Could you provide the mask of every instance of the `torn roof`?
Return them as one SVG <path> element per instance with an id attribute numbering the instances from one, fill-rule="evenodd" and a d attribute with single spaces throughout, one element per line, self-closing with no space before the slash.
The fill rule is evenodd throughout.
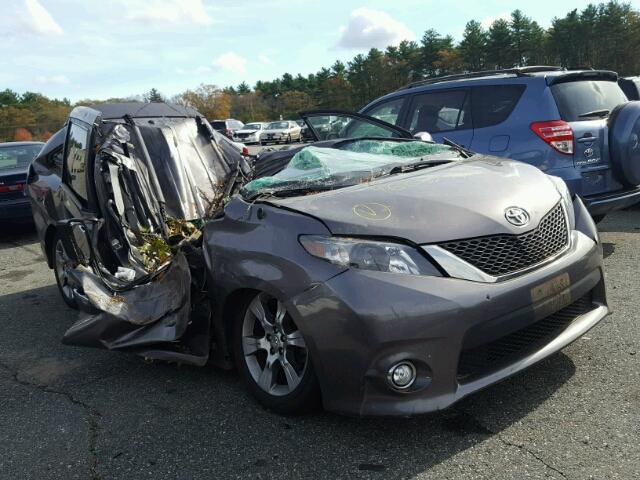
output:
<path id="1" fill-rule="evenodd" d="M 178 117 L 183 118 L 201 116 L 198 112 L 191 108 L 175 104 L 161 103 L 129 102 L 122 103 L 108 103 L 92 105 L 89 107 L 100 112 L 105 120 L 122 118 L 126 115 L 136 118 Z"/>

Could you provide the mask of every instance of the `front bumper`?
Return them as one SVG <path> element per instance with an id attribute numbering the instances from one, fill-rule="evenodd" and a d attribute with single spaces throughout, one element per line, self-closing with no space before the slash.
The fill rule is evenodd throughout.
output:
<path id="1" fill-rule="evenodd" d="M 0 201 L 0 220 L 26 220 L 32 218 L 32 212 L 29 198 L 25 197 L 16 199 Z"/>
<path id="2" fill-rule="evenodd" d="M 285 138 L 284 135 L 278 134 L 274 134 L 269 136 L 267 135 L 263 135 L 260 137 L 260 141 L 263 142 L 267 143 L 272 142 L 277 142 L 281 141 Z"/>
<path id="3" fill-rule="evenodd" d="M 489 284 L 451 278 L 412 276 L 351 269 L 321 284 L 316 285 L 291 300 L 289 310 L 305 335 L 322 389 L 325 409 L 352 415 L 394 415 L 407 416 L 443 409 L 469 394 L 507 377 L 556 352 L 582 335 L 608 314 L 604 284 L 601 247 L 582 233 L 574 231 L 571 249 L 555 261 L 534 271 L 510 280 Z M 470 377 L 460 375 L 459 362 L 462 353 L 488 344 L 532 326 L 584 296 L 589 296 L 588 309 L 568 322 L 563 328 L 544 340 L 519 351 L 508 360 Z M 389 367 L 402 360 L 411 360 L 419 372 L 415 386 L 404 392 L 395 391 L 388 386 L 386 375 Z M 565 289 L 541 296 L 539 287 L 567 274 L 570 281 Z"/>
<path id="4" fill-rule="evenodd" d="M 258 135 L 254 134 L 249 134 L 251 135 L 242 136 L 234 135 L 233 138 L 234 141 L 247 144 L 255 143 L 259 143 L 260 139 Z"/>
<path id="5" fill-rule="evenodd" d="M 599 215 L 608 213 L 612 211 L 629 207 L 639 202 L 640 202 L 640 188 L 634 188 L 636 189 L 622 191 L 603 195 L 584 197 L 583 200 L 587 208 L 592 215 Z"/>

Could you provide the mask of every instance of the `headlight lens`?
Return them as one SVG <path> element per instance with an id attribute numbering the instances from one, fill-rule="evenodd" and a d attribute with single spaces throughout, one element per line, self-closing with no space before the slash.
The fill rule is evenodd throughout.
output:
<path id="1" fill-rule="evenodd" d="M 574 207 L 572 198 L 569 190 L 565 182 L 562 178 L 554 176 L 549 175 L 550 179 L 552 180 L 556 187 L 556 188 L 562 197 L 569 220 L 569 224 L 571 229 L 575 229 L 575 224 Z"/>
<path id="2" fill-rule="evenodd" d="M 412 247 L 400 244 L 348 238 L 315 236 L 304 236 L 299 237 L 301 244 L 309 254 L 341 266 L 361 269 L 403 274 L 441 276 L 440 272 L 425 257 Z"/>

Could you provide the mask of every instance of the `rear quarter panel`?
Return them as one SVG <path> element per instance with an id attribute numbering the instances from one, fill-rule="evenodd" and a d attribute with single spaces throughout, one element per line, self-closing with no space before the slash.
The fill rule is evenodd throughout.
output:
<path id="1" fill-rule="evenodd" d="M 60 213 L 62 206 L 62 181 L 58 173 L 51 167 L 44 162 L 44 159 L 40 158 L 31 163 L 29 173 L 27 186 L 34 221 L 43 252 L 47 255 L 45 243 L 48 228 L 53 225 L 61 218 Z"/>

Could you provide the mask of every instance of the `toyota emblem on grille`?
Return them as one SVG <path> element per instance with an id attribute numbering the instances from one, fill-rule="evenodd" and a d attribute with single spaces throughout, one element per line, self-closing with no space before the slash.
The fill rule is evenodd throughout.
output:
<path id="1" fill-rule="evenodd" d="M 509 223 L 519 227 L 525 226 L 529 221 L 530 217 L 527 211 L 519 207 L 508 207 L 505 211 L 505 217 Z"/>

